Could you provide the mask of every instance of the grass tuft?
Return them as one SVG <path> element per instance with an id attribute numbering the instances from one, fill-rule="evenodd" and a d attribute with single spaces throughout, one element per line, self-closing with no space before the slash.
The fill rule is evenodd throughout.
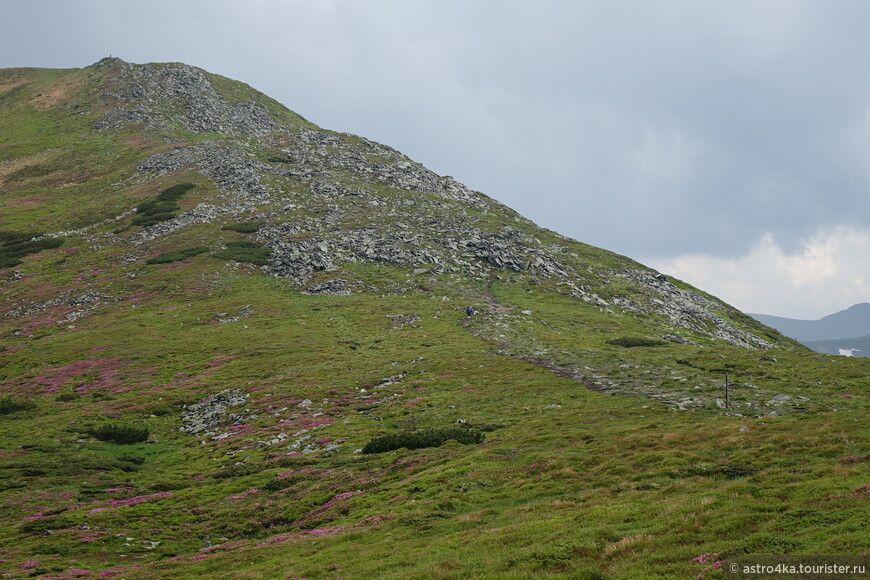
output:
<path id="1" fill-rule="evenodd" d="M 0 397 L 0 415 L 5 415 L 23 411 L 33 410 L 37 407 L 36 403 L 32 401 L 10 396 Z"/>

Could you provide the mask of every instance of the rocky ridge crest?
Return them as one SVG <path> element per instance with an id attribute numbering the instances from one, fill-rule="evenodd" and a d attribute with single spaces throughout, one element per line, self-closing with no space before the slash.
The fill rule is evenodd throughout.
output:
<path id="1" fill-rule="evenodd" d="M 664 316 L 672 325 L 750 348 L 768 348 L 771 343 L 726 321 L 721 314 L 727 307 L 690 290 L 679 288 L 655 271 L 630 268 L 614 271 L 595 271 L 565 245 L 542 242 L 534 233 L 535 225 L 482 194 L 475 192 L 448 176 L 440 176 L 389 147 L 355 136 L 277 123 L 264 105 L 256 102 L 231 103 L 216 90 L 205 71 L 186 65 L 134 65 L 119 61 L 117 89 L 104 95 L 104 101 L 116 103 L 97 124 L 101 130 L 114 130 L 128 123 L 143 123 L 148 129 L 166 131 L 177 125 L 207 138 L 158 153 L 138 166 L 137 180 L 146 180 L 191 167 L 212 180 L 221 192 L 171 220 L 151 226 L 129 239 L 136 246 L 201 223 L 234 220 L 259 220 L 265 224 L 255 238 L 271 250 L 271 262 L 262 269 L 272 276 L 289 279 L 308 292 L 345 294 L 364 289 L 379 290 L 342 272 L 338 278 L 329 274 L 353 263 L 382 263 L 409 270 L 409 277 L 469 274 L 480 280 L 523 277 L 533 283 L 556 281 L 563 293 L 614 313 L 643 313 Z M 640 290 L 629 296 L 614 295 L 602 299 L 594 290 L 619 277 L 631 279 Z M 219 133 L 233 137 L 216 140 L 207 136 Z"/>

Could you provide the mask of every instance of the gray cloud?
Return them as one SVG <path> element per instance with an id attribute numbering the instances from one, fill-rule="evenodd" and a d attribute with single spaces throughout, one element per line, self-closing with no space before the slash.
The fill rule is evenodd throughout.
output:
<path id="1" fill-rule="evenodd" d="M 398 0 L 266 1 L 197 0 L 140 2 L 32 0 L 7 6 L 0 28 L 0 66 L 82 67 L 110 53 L 133 62 L 184 61 L 249 83 L 324 127 L 361 134 L 394 146 L 440 173 L 449 174 L 511 206 L 542 225 L 578 239 L 641 259 L 664 263 L 685 254 L 737 259 L 751 254 L 768 234 L 783 253 L 800 255 L 807 241 L 839 227 L 870 230 L 870 72 L 868 68 L 870 5 L 858 1 L 742 0 L 718 3 L 689 0 L 592 2 L 568 0 L 517 1 Z"/>

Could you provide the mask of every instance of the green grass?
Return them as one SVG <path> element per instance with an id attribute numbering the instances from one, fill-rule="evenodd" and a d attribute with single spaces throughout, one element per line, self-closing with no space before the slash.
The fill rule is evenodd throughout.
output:
<path id="1" fill-rule="evenodd" d="M 192 256 L 223 246 L 221 259 L 256 264 L 269 257 L 262 245 L 232 239 L 286 222 L 316 229 L 336 202 L 307 198 L 307 184 L 274 176 L 273 192 L 298 206 L 287 213 L 266 205 L 234 217 L 232 225 L 200 224 L 144 241 L 126 213 L 139 206 L 156 216 L 218 199 L 211 183 L 192 172 L 133 179 L 136 163 L 171 142 L 166 135 L 92 130 L 97 112 L 68 117 L 64 105 L 99 103 L 87 76 L 102 74 L 92 67 L 83 71 L 19 71 L 28 84 L 0 94 L 0 161 L 21 164 L 1 203 L 3 245 L 31 239 L 27 232 L 64 232 L 73 224 L 93 224 L 89 231 L 66 234 L 63 247 L 26 255 L 17 278 L 3 268 L 0 328 L 0 571 L 10 577 L 62 577 L 67 570 L 85 569 L 122 578 L 191 578 L 236 576 L 248 578 L 695 578 L 704 568 L 692 559 L 714 551 L 726 559 L 745 554 L 859 554 L 866 551 L 869 360 L 814 354 L 784 339 L 770 353 L 743 349 L 677 326 L 664 316 L 589 305 L 553 280 L 523 272 L 413 274 L 413 268 L 358 259 L 312 275 L 301 285 L 264 275 L 259 269 Z M 639 266 L 628 259 L 536 228 L 495 203 L 466 209 L 475 226 L 496 234 L 507 224 L 563 250 L 563 258 L 598 296 L 647 300 L 652 296 L 611 272 Z M 209 430 L 195 434 L 179 431 L 186 408 L 231 387 L 250 395 Z M 335 170 L 335 179 L 351 190 L 364 188 L 391 202 L 441 203 L 436 194 L 404 192 Z M 57 108 L 40 109 L 30 100 L 62 80 L 83 83 Z M 301 289 L 336 277 L 359 282 L 349 296 L 302 294 Z M 359 228 L 390 217 L 348 202 L 342 227 Z M 257 95 L 242 85 L 217 79 L 219 92 L 238 103 Z M 722 316 L 753 333 L 770 331 L 723 307 Z M 462 206 L 445 204 L 440 219 L 460 219 Z M 688 340 L 649 348 L 659 337 L 677 333 Z M 731 409 L 724 408 L 724 372 L 729 372 Z M 278 147 L 248 144 L 261 159 Z M 387 443 L 379 453 L 362 452 L 374 440 Z M 418 435 L 432 435 L 433 447 L 413 444 Z M 142 267 L 154 255 L 165 267 Z M 205 137 L 176 133 L 178 142 Z"/>
<path id="2" fill-rule="evenodd" d="M 249 263 L 256 265 L 268 265 L 270 262 L 270 251 L 261 244 L 245 241 L 231 241 L 226 243 L 226 249 L 214 254 L 214 257 L 221 259 Z"/>

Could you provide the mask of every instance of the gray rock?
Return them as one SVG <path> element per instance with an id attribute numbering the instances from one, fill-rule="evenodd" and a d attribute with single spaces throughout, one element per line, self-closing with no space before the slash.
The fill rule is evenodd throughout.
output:
<path id="1" fill-rule="evenodd" d="M 349 295 L 353 292 L 349 289 L 347 280 L 336 278 L 327 281 L 309 286 L 303 293 L 306 294 L 320 294 L 343 295 Z"/>
<path id="2" fill-rule="evenodd" d="M 737 329 L 714 312 L 726 307 L 722 304 L 718 304 L 695 292 L 677 287 L 663 275 L 649 270 L 630 269 L 618 274 L 636 282 L 662 296 L 664 300 L 653 300 L 648 307 L 640 306 L 643 310 L 662 314 L 668 317 L 672 324 L 722 339 L 732 344 L 749 348 L 772 348 L 771 344 L 749 332 Z"/>
<path id="3" fill-rule="evenodd" d="M 199 133 L 220 133 L 248 137 L 262 137 L 279 131 L 283 128 L 272 119 L 268 111 L 262 104 L 251 102 L 231 103 L 217 92 L 205 72 L 198 68 L 182 64 L 158 67 L 147 65 L 134 65 L 120 61 L 115 62 L 120 65 L 123 88 L 114 93 L 102 95 L 102 100 L 115 102 L 116 106 L 107 111 L 96 125 L 98 129 L 114 128 L 129 123 L 144 123 L 149 129 L 166 130 L 174 129 L 178 121 L 187 130 Z"/>
<path id="4" fill-rule="evenodd" d="M 791 400 L 792 398 L 791 396 L 783 394 L 778 394 L 768 401 L 767 400 L 767 405 L 781 405 Z"/>
<path id="5" fill-rule="evenodd" d="M 195 404 L 185 405 L 181 416 L 182 426 L 177 429 L 181 432 L 195 434 L 208 431 L 219 425 L 228 423 L 239 424 L 257 416 L 252 414 L 236 413 L 228 413 L 229 408 L 242 406 L 250 395 L 239 389 L 227 389 L 216 394 L 205 398 Z"/>

